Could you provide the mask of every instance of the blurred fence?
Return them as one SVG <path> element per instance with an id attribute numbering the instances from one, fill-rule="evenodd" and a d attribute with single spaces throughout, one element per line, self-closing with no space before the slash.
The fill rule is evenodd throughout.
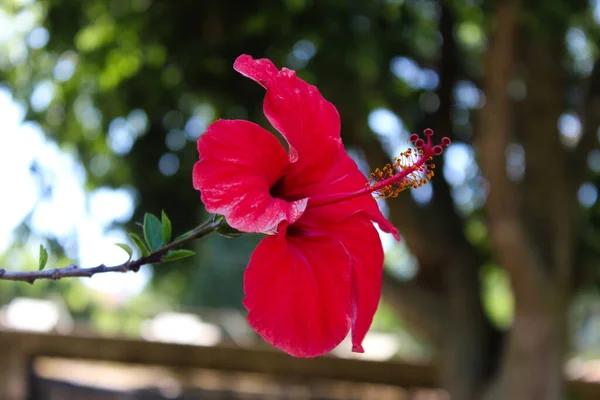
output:
<path id="1" fill-rule="evenodd" d="M 357 399 L 441 400 L 449 398 L 444 392 L 435 388 L 439 387 L 433 366 L 392 362 L 379 362 L 322 357 L 315 359 L 296 359 L 274 350 L 225 347 L 205 347 L 114 338 L 71 336 L 10 331 L 0 331 L 0 400 L 160 400 L 171 399 L 184 400 L 207 399 L 304 399 L 308 400 Z M 600 399 L 600 388 L 598 384 L 580 381 L 569 381 L 569 388 L 573 399 L 585 400 Z"/>

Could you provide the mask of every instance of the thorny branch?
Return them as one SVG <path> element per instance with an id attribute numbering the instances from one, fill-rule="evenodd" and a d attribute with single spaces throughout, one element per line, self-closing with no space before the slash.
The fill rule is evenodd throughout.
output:
<path id="1" fill-rule="evenodd" d="M 212 218 L 189 232 L 184 236 L 169 243 L 147 255 L 134 260 L 130 260 L 122 264 L 114 266 L 107 266 L 103 264 L 94 267 L 86 268 L 82 268 L 74 264 L 71 264 L 64 267 L 37 271 L 8 271 L 0 267 L 0 280 L 19 281 L 23 281 L 32 284 L 38 279 L 45 279 L 56 280 L 64 278 L 81 277 L 91 277 L 96 274 L 110 272 L 119 272 L 123 273 L 131 271 L 137 272 L 141 266 L 160 262 L 165 255 L 171 250 L 175 249 L 193 240 L 206 236 L 219 228 L 223 222 L 218 219 Z"/>

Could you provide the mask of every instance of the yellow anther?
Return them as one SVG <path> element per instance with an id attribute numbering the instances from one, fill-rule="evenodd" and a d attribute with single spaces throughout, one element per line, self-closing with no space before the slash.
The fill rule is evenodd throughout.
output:
<path id="1" fill-rule="evenodd" d="M 404 171 L 410 171 L 405 177 L 398 181 L 378 189 L 376 192 L 377 196 L 383 198 L 394 198 L 398 196 L 400 192 L 408 188 L 418 188 L 428 183 L 430 179 L 435 175 L 433 171 L 435 165 L 431 163 L 433 157 L 429 157 L 425 163 L 418 165 L 420 157 L 424 155 L 423 149 L 415 149 L 409 148 L 403 152 L 390 163 L 386 164 L 382 169 L 377 168 L 374 172 L 370 174 L 368 184 L 372 186 L 378 183 L 386 180 Z"/>

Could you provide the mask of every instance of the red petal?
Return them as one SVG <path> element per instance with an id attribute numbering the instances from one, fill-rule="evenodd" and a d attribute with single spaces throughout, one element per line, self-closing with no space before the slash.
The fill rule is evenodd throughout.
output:
<path id="1" fill-rule="evenodd" d="M 318 182 L 308 182 L 303 186 L 295 184 L 299 180 L 294 180 L 292 175 L 288 174 L 279 186 L 282 193 L 292 194 L 291 198 L 319 196 L 324 196 L 329 194 L 350 193 L 363 188 L 367 185 L 367 180 L 351 157 L 344 150 L 340 150 L 335 159 L 335 167 L 329 170 Z M 316 207 L 313 212 L 320 215 L 319 221 L 329 224 L 336 223 L 358 213 L 365 213 L 370 220 L 377 223 L 382 231 L 390 233 L 399 241 L 398 230 L 384 217 L 372 195 L 368 194 L 326 206 Z M 303 218 L 299 223 L 307 223 L 309 219 Z M 312 210 L 310 200 L 307 207 Z"/>
<path id="2" fill-rule="evenodd" d="M 372 195 L 368 194 L 357 197 L 334 204 L 329 207 L 324 207 L 323 212 L 331 216 L 337 215 L 351 215 L 353 211 L 364 213 L 372 221 L 378 224 L 379 228 L 384 232 L 392 234 L 396 240 L 399 240 L 399 233 L 396 227 L 387 220 L 381 212 L 376 200 Z M 331 183 L 319 191 L 320 195 L 350 192 L 364 188 L 368 183 L 366 178 L 358 168 L 356 164 L 345 151 L 336 162 L 336 168 L 330 171 L 331 176 L 326 179 Z"/>
<path id="3" fill-rule="evenodd" d="M 313 196 L 356 191 L 365 187 L 367 181 L 351 158 L 347 154 L 340 139 L 340 120 L 336 108 L 323 98 L 317 88 L 296 77 L 295 72 L 284 68 L 280 72 L 269 59 L 255 59 L 247 55 L 241 55 L 234 63 L 235 70 L 259 83 L 267 89 L 264 105 L 265 114 L 270 121 L 285 137 L 290 145 L 291 160 L 296 162 L 288 169 L 284 178 L 278 185 L 276 196 L 287 199 L 299 199 Z M 381 229 L 399 239 L 398 231 L 380 212 L 376 202 L 369 194 L 327 208 L 330 219 L 340 220 L 361 211 L 367 213 L 372 220 L 378 223 Z"/>
<path id="4" fill-rule="evenodd" d="M 270 190 L 283 175 L 289 164 L 285 150 L 273 135 L 259 126 L 250 122 L 238 120 L 233 121 L 219 120 L 210 125 L 207 130 L 198 140 L 198 149 L 201 159 L 194 165 L 193 178 L 194 188 L 201 191 L 201 198 L 208 212 L 224 215 L 229 225 L 241 231 L 270 233 L 275 232 L 280 222 L 285 221 L 292 223 L 302 215 L 306 206 L 307 198 L 290 202 L 270 196 Z"/>
<path id="5" fill-rule="evenodd" d="M 272 61 L 268 59 L 254 59 L 250 56 L 245 54 L 240 56 L 235 60 L 233 68 L 243 75 L 252 79 L 261 85 L 266 88 L 278 78 L 279 71 Z"/>
<path id="6" fill-rule="evenodd" d="M 338 241 L 327 236 L 286 237 L 284 228 L 279 235 L 266 237 L 258 246 L 252 255 L 244 280 L 246 298 L 243 303 L 248 310 L 248 322 L 265 341 L 296 357 L 315 357 L 329 352 L 343 340 L 350 328 L 352 315 L 351 284 L 352 271 L 346 250 Z"/>
<path id="7" fill-rule="evenodd" d="M 333 205 L 315 208 L 308 208 L 301 218 L 292 229 L 302 232 L 308 232 L 312 235 L 325 235 L 331 240 L 336 241 L 343 246 L 349 258 L 352 271 L 352 340 L 354 352 L 363 352 L 362 342 L 370 326 L 380 300 L 384 254 L 380 238 L 369 217 L 362 213 L 357 214 L 342 222 L 332 223 L 330 219 L 331 214 L 336 212 L 335 208 L 339 207 L 338 203 Z"/>
<path id="8" fill-rule="evenodd" d="M 381 295 L 381 289 L 384 254 L 379 235 L 373 225 L 365 218 L 356 217 L 337 230 L 336 235 L 344 246 L 352 261 L 352 291 L 353 305 L 352 332 L 351 336 L 353 346 L 351 351 L 363 353 L 362 342 L 371 325 L 375 313 L 378 307 Z"/>
<path id="9" fill-rule="evenodd" d="M 289 228 L 287 237 L 280 228 L 280 235 L 265 238 L 253 253 L 245 278 L 246 305 L 250 325 L 268 342 L 294 356 L 301 357 L 313 357 L 327 353 L 341 342 L 351 326 L 353 351 L 363 353 L 362 342 L 370 326 L 380 300 L 383 263 L 383 251 L 378 233 L 368 219 L 358 215 L 334 226 L 321 224 L 318 229 L 303 231 L 295 225 Z M 320 219 L 309 208 L 301 219 Z"/>
<path id="10" fill-rule="evenodd" d="M 264 104 L 264 112 L 270 122 L 286 139 L 290 146 L 290 160 L 296 163 L 293 167 L 299 177 L 305 180 L 317 180 L 320 174 L 333 166 L 332 159 L 339 148 L 343 148 L 340 138 L 340 117 L 335 107 L 322 96 L 316 87 L 305 82 L 297 77 L 295 71 L 283 68 L 280 72 L 269 59 L 260 59 L 256 60 L 246 54 L 236 58 L 234 65 L 235 70 L 259 83 L 267 89 Z"/>

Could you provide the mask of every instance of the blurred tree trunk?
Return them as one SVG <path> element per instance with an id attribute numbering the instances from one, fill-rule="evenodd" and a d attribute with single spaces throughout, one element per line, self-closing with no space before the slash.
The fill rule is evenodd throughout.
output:
<path id="1" fill-rule="evenodd" d="M 494 327 L 484 313 L 481 299 L 480 270 L 483 260 L 478 251 L 465 237 L 464 220 L 456 213 L 448 183 L 442 179 L 433 179 L 435 196 L 428 205 L 417 205 L 409 195 L 401 196 L 388 204 L 392 221 L 400 230 L 406 243 L 419 262 L 419 270 L 417 276 L 409 282 L 401 282 L 388 273 L 384 275 L 383 297 L 391 305 L 416 333 L 425 338 L 437 349 L 440 380 L 455 400 L 480 400 L 497 367 L 497 362 L 504 335 Z M 440 84 L 437 93 L 441 103 L 438 111 L 426 121 L 429 127 L 433 127 L 438 138 L 445 136 L 453 138 L 452 109 L 453 90 L 459 73 L 459 56 L 454 38 L 455 22 L 453 10 L 443 2 L 440 26 L 444 44 L 439 62 Z M 359 146 L 364 152 L 370 166 L 384 165 L 389 158 L 378 143 L 360 132 L 361 120 L 348 120 L 344 115 L 344 138 L 348 144 Z M 397 98 L 390 97 L 388 101 L 393 109 L 400 106 Z"/>
<path id="2" fill-rule="evenodd" d="M 493 377 L 498 366 L 498 360 L 505 334 L 495 328 L 484 313 L 481 297 L 480 275 L 483 258 L 478 251 L 466 238 L 464 220 L 456 213 L 448 183 L 442 179 L 434 179 L 432 183 L 435 195 L 429 205 L 417 205 L 407 194 L 389 203 L 391 220 L 399 227 L 408 246 L 418 259 L 420 265 L 418 275 L 413 281 L 401 284 L 390 275 L 385 276 L 383 295 L 387 302 L 393 305 L 411 326 L 425 327 L 425 335 L 438 350 L 437 362 L 440 367 L 440 380 L 453 399 L 468 400 L 479 400 Z M 453 90 L 460 73 L 460 55 L 454 38 L 455 18 L 452 8 L 442 2 L 440 29 L 444 43 L 439 63 L 440 85 L 437 92 L 440 102 L 439 110 L 430 118 L 426 118 L 427 127 L 433 127 L 438 138 L 445 136 L 454 139 L 452 116 L 453 104 Z M 364 144 L 370 164 L 386 156 L 372 146 Z"/>
<path id="3" fill-rule="evenodd" d="M 515 301 L 515 316 L 502 357 L 500 374 L 489 393 L 488 399 L 530 399 L 557 400 L 564 397 L 563 373 L 566 338 L 566 317 L 573 281 L 577 202 L 576 191 L 582 176 L 568 167 L 568 153 L 560 141 L 557 123 L 563 109 L 565 91 L 563 65 L 564 31 L 555 27 L 538 29 L 534 34 L 519 26 L 520 0 L 509 0 L 497 4 L 490 47 L 487 53 L 484 82 L 486 102 L 479 120 L 478 154 L 482 170 L 491 187 L 485 206 L 493 245 L 497 259 L 510 275 Z M 511 106 L 508 89 L 514 77 L 518 45 L 522 45 L 527 95 L 522 104 Z M 512 142 L 520 142 L 525 152 L 525 171 L 522 183 L 508 178 L 505 151 Z"/>
<path id="4" fill-rule="evenodd" d="M 383 292 L 385 300 L 393 306 L 415 332 L 428 339 L 438 350 L 441 382 L 455 400 L 556 400 L 564 398 L 563 370 L 567 336 L 566 319 L 569 304 L 579 272 L 576 247 L 581 230 L 577 216 L 578 208 L 576 193 L 585 176 L 585 158 L 593 142 L 593 132 L 598 121 L 598 106 L 587 107 L 584 119 L 584 134 L 579 145 L 569 148 L 561 144 L 557 121 L 565 108 L 564 47 L 565 26 L 552 26 L 540 17 L 540 28 L 533 33 L 520 23 L 521 4 L 519 0 L 496 2 L 490 45 L 485 54 L 485 70 L 482 84 L 487 101 L 480 113 L 476 139 L 478 161 L 490 188 L 485 207 L 495 260 L 509 273 L 515 301 L 515 317 L 509 332 L 499 332 L 482 312 L 480 270 L 483 258 L 464 236 L 464 221 L 456 214 L 448 185 L 443 179 L 433 179 L 435 196 L 430 204 L 420 207 L 406 195 L 389 203 L 391 219 L 400 229 L 412 253 L 418 258 L 420 267 L 417 277 L 409 282 L 400 282 L 389 274 L 385 275 Z M 452 91 L 459 72 L 459 54 L 453 39 L 454 22 L 452 9 L 443 4 L 440 29 L 444 39 L 440 63 L 439 111 L 427 123 L 435 128 L 437 135 L 454 137 L 452 129 Z M 506 151 L 513 142 L 521 145 L 525 153 L 525 174 L 521 180 L 511 180 L 507 174 Z M 351 133 L 352 142 L 364 149 L 369 165 L 379 165 L 388 158 L 379 145 L 356 133 Z M 526 97 L 521 103 L 511 99 L 509 93 L 515 71 L 525 70 Z M 599 81 L 600 71 L 596 66 L 591 85 Z M 360 125 L 357 121 L 344 123 L 345 127 Z M 586 102 L 596 104 L 590 96 Z"/>

